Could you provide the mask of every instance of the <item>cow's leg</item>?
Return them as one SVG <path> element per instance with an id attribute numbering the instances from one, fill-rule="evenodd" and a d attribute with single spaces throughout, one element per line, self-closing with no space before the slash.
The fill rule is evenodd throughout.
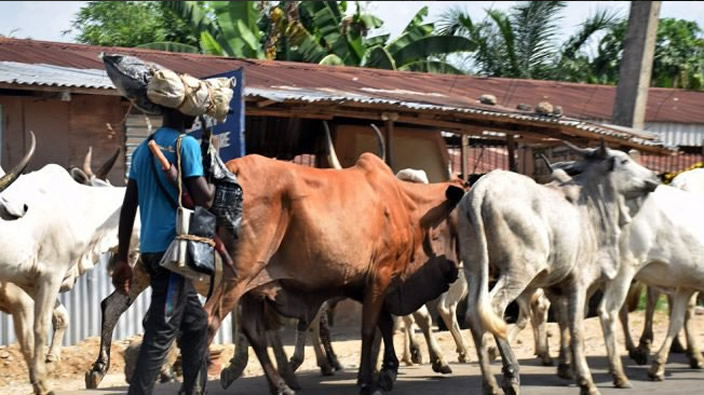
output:
<path id="1" fill-rule="evenodd" d="M 644 327 L 639 342 L 638 346 L 634 353 L 628 355 L 638 364 L 643 365 L 647 364 L 650 353 L 653 340 L 653 321 L 656 305 L 661 293 L 652 287 L 648 286 L 647 289 L 647 301 L 646 306 Z"/>
<path id="2" fill-rule="evenodd" d="M 486 340 L 485 331 L 481 324 L 481 320 L 476 309 L 468 308 L 467 318 L 477 353 L 478 362 L 482 372 L 482 392 L 485 394 L 494 394 L 499 395 L 501 391 L 494 376 L 491 372 L 490 361 Z M 468 302 L 469 306 L 476 305 L 474 293 L 471 293 Z"/>
<path id="3" fill-rule="evenodd" d="M 690 363 L 690 367 L 694 369 L 700 369 L 704 368 L 704 358 L 698 345 L 696 339 L 696 333 L 693 326 L 694 310 L 696 306 L 697 298 L 699 293 L 695 292 L 690 299 L 688 305 L 684 321 L 684 325 L 687 344 L 687 355 Z"/>
<path id="4" fill-rule="evenodd" d="M 613 382 L 615 387 L 620 388 L 631 388 L 632 386 L 624 372 L 621 359 L 616 345 L 617 316 L 622 308 L 627 308 L 624 303 L 628 294 L 629 287 L 632 281 L 634 273 L 626 263 L 617 276 L 617 277 L 607 283 L 599 308 L 599 314 L 601 322 L 610 366 L 610 370 L 613 376 Z"/>
<path id="5" fill-rule="evenodd" d="M 320 324 L 319 319 L 320 315 L 317 314 L 310 327 L 313 348 L 316 356 L 316 361 L 317 365 L 320 369 L 323 376 L 329 376 L 334 375 L 334 370 L 327 357 L 323 349 L 319 328 Z"/>
<path id="6" fill-rule="evenodd" d="M 464 270 L 460 270 L 457 280 L 451 284 L 450 289 L 442 295 L 438 308 L 440 315 L 446 326 L 450 330 L 456 345 L 456 351 L 458 355 L 458 359 L 459 363 L 468 363 L 469 359 L 468 350 L 461 333 L 456 314 L 458 304 L 463 297 L 466 296 L 468 288 Z"/>
<path id="7" fill-rule="evenodd" d="M 252 298 L 243 298 L 242 311 L 241 328 L 255 352 L 265 374 L 269 384 L 271 393 L 278 395 L 293 395 L 295 393 L 285 382 L 280 376 L 270 360 L 267 350 L 267 341 L 265 320 L 263 314 L 264 309 L 263 302 Z"/>
<path id="8" fill-rule="evenodd" d="M 376 333 L 379 316 L 382 310 L 383 298 L 390 282 L 391 276 L 390 270 L 383 270 L 389 267 L 381 266 L 373 276 L 366 288 L 363 300 L 362 315 L 362 349 L 359 375 L 360 395 L 368 395 L 378 393 L 377 386 L 373 379 L 372 351 L 372 347 Z M 393 350 L 393 341 L 391 341 L 390 345 Z M 389 324 L 392 328 L 393 324 Z"/>
<path id="9" fill-rule="evenodd" d="M 60 361 L 61 351 L 64 336 L 69 323 L 68 312 L 58 299 L 55 301 L 55 307 L 52 314 L 52 324 L 54 331 L 50 347 L 46 359 L 47 364 L 49 370 L 53 370 L 56 363 Z"/>
<path id="10" fill-rule="evenodd" d="M 625 303 L 619 311 L 619 319 L 621 323 L 624 334 L 626 348 L 631 358 L 635 355 L 637 349 L 631 335 L 629 322 L 628 311 L 628 307 Z"/>
<path id="11" fill-rule="evenodd" d="M 267 338 L 273 350 L 277 365 L 277 370 L 286 383 L 291 389 L 296 390 L 302 389 L 288 361 L 280 336 L 280 330 L 271 330 L 267 332 Z"/>
<path id="12" fill-rule="evenodd" d="M 520 332 L 524 330 L 527 325 L 529 321 L 529 317 L 530 309 L 528 301 L 525 297 L 519 297 L 516 301 L 519 307 L 519 314 L 515 323 L 508 328 L 507 335 L 507 340 L 509 344 L 513 343 L 513 342 Z M 492 360 L 499 356 L 500 353 L 497 347 L 489 347 L 489 355 Z"/>
<path id="13" fill-rule="evenodd" d="M 679 334 L 674 337 L 670 350 L 670 354 L 671 353 L 681 354 L 686 352 L 686 347 L 683 346 L 680 341 Z M 671 294 L 666 294 L 668 301 L 668 307 L 670 318 L 671 319 L 672 312 L 673 298 Z"/>
<path id="14" fill-rule="evenodd" d="M 249 348 L 249 343 L 245 335 L 242 333 L 238 324 L 242 320 L 236 320 L 236 322 L 233 321 L 232 332 L 232 337 L 235 344 L 235 348 L 233 356 L 229 362 L 227 367 L 222 370 L 220 374 L 220 381 L 223 389 L 227 389 L 235 380 L 239 378 L 248 364 Z"/>
<path id="15" fill-rule="evenodd" d="M 655 356 L 648 374 L 650 378 L 656 381 L 660 381 L 664 380 L 665 369 L 665 365 L 667 361 L 673 339 L 678 335 L 682 328 L 685 315 L 688 303 L 694 291 L 686 289 L 677 289 L 673 296 L 673 304 L 670 306 L 671 310 L 671 315 L 667 335 L 663 344 L 658 352 Z"/>
<path id="16" fill-rule="evenodd" d="M 571 338 L 568 319 L 569 319 L 567 299 L 566 297 L 557 296 L 551 299 L 552 304 L 555 308 L 554 312 L 558 324 L 560 335 L 560 347 L 558 359 L 557 376 L 567 380 L 574 380 L 574 375 L 572 363 L 572 355 L 570 349 Z"/>
<path id="17" fill-rule="evenodd" d="M 594 383 L 586 360 L 586 356 L 584 350 L 584 321 L 586 297 L 586 286 L 579 284 L 574 284 L 569 288 L 568 307 L 568 316 L 570 327 L 571 340 L 570 343 L 574 364 L 574 370 L 576 377 L 576 383 L 580 386 L 582 394 L 598 394 L 599 392 Z"/>
<path id="18" fill-rule="evenodd" d="M 415 330 L 414 326 L 416 322 L 415 318 L 412 314 L 401 317 L 404 324 L 404 334 L 405 338 L 404 343 L 404 358 L 406 363 L 410 366 L 414 364 L 423 364 L 423 358 L 421 349 L 415 334 Z"/>
<path id="19" fill-rule="evenodd" d="M 530 318 L 533 331 L 535 347 L 535 354 L 540 359 L 543 366 L 552 366 L 553 362 L 550 356 L 547 338 L 547 328 L 548 314 L 550 306 L 550 302 L 545 295 L 543 290 L 539 289 L 533 294 L 530 306 Z"/>
<path id="20" fill-rule="evenodd" d="M 150 278 L 144 267 L 140 259 L 135 266 L 133 281 L 129 291 L 128 295 L 115 291 L 107 297 L 101 302 L 101 330 L 99 352 L 98 357 L 89 371 L 85 373 L 85 384 L 87 389 L 96 389 L 110 367 L 110 355 L 112 338 L 115 326 L 121 316 L 132 304 L 136 299 L 149 285 Z"/>
<path id="21" fill-rule="evenodd" d="M 40 286 L 34 299 L 34 352 L 32 360 L 32 365 L 30 369 L 30 379 L 32 383 L 35 394 L 45 394 L 49 392 L 45 359 L 46 359 L 46 349 L 47 337 L 51 320 L 51 316 L 59 290 L 61 281 L 61 277 L 48 275 L 38 279 Z"/>
<path id="22" fill-rule="evenodd" d="M 328 324 L 328 315 L 329 305 L 326 301 L 321 308 L 319 314 L 319 325 L 314 326 L 314 332 L 318 330 L 318 336 L 324 348 L 327 359 L 335 371 L 338 371 L 343 369 L 332 347 L 331 335 L 330 328 Z"/>
<path id="23" fill-rule="evenodd" d="M 428 347 L 431 365 L 434 372 L 444 374 L 451 374 L 452 370 L 445 360 L 443 354 L 432 333 L 432 318 L 426 306 L 424 304 L 420 309 L 413 313 L 415 319 L 425 337 Z"/>
<path id="24" fill-rule="evenodd" d="M 382 368 L 379 375 L 379 386 L 385 391 L 391 391 L 398 375 L 399 362 L 396 355 L 393 342 L 393 318 L 388 312 L 382 311 L 379 316 L 378 324 L 384 343 L 384 355 Z"/>
<path id="25" fill-rule="evenodd" d="M 305 322 L 298 320 L 294 353 L 289 362 L 294 373 L 300 366 L 304 360 L 305 351 L 306 339 L 308 335 L 308 328 Z"/>
<path id="26" fill-rule="evenodd" d="M 0 283 L 0 292 L 2 292 L 3 302 L 3 310 L 12 314 L 14 328 L 17 342 L 28 368 L 28 370 L 32 368 L 32 358 L 34 354 L 34 301 L 25 291 L 11 283 Z"/>

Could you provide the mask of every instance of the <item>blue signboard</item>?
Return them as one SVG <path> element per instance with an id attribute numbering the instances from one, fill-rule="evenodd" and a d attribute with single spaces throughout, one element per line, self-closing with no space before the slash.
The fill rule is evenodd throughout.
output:
<path id="1" fill-rule="evenodd" d="M 224 77 L 236 78 L 236 85 L 234 89 L 233 97 L 230 103 L 231 112 L 224 123 L 218 123 L 213 119 L 207 116 L 204 117 L 212 128 L 213 132 L 213 139 L 219 148 L 219 154 L 224 162 L 245 155 L 244 127 L 245 125 L 244 117 L 245 113 L 244 90 L 244 72 L 243 67 L 233 71 L 207 77 L 205 78 Z M 200 140 L 202 133 L 202 126 L 197 118 L 189 134 Z"/>

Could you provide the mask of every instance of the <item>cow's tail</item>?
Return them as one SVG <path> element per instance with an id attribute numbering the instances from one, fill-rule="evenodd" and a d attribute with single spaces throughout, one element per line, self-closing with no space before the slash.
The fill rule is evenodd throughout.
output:
<path id="1" fill-rule="evenodd" d="M 507 329 L 505 321 L 495 312 L 491 305 L 489 295 L 489 254 L 487 240 L 481 208 L 483 199 L 470 199 L 470 203 L 467 214 L 469 221 L 469 226 L 474 228 L 470 231 L 476 235 L 473 245 L 469 245 L 465 242 L 466 247 L 474 250 L 472 256 L 474 259 L 465 260 L 464 263 L 471 271 L 469 292 L 475 292 L 475 305 L 468 308 L 475 309 L 481 322 L 483 328 L 487 330 L 496 336 L 506 339 Z"/>

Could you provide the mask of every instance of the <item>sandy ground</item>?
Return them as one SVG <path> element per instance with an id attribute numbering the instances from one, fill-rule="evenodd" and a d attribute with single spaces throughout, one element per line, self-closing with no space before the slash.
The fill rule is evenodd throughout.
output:
<path id="1" fill-rule="evenodd" d="M 121 352 L 129 341 L 117 341 L 113 343 L 112 353 L 113 357 L 111 369 L 100 386 L 102 391 L 77 391 L 85 388 L 83 376 L 95 359 L 99 343 L 97 338 L 91 338 L 78 345 L 64 348 L 62 360 L 51 375 L 51 385 L 60 394 L 86 393 L 91 394 L 101 393 L 105 394 L 124 393 L 125 387 Z M 463 330 L 464 339 L 470 347 L 471 363 L 463 365 L 458 365 L 454 342 L 449 332 L 436 332 L 437 338 L 446 358 L 455 371 L 454 375 L 442 377 L 432 372 L 428 365 L 409 367 L 402 366 L 395 393 L 444 393 L 447 389 L 472 388 L 478 389 L 480 384 L 475 352 L 468 330 Z M 306 348 L 306 360 L 299 371 L 302 384 L 308 394 L 327 393 L 355 393 L 354 380 L 359 363 L 360 353 L 359 329 L 352 327 L 333 327 L 334 348 L 346 370 L 332 378 L 321 378 L 317 369 L 313 352 L 310 346 Z M 554 376 L 554 367 L 542 368 L 533 357 L 532 331 L 526 329 L 514 343 L 514 352 L 521 361 L 523 382 L 527 393 L 556 393 L 551 388 L 556 385 L 564 391 L 566 383 Z M 672 381 L 664 383 L 648 383 L 646 375 L 647 367 L 637 367 L 624 356 L 624 363 L 630 366 L 627 372 L 636 385 L 636 389 L 617 393 L 639 393 L 652 390 L 643 386 L 654 384 L 660 393 L 688 393 L 685 388 L 694 388 L 698 393 L 704 384 L 704 373 L 688 369 L 684 356 L 673 356 L 668 368 L 678 376 L 678 388 L 673 387 Z M 31 394 L 26 366 L 17 345 L 0 348 L 0 394 Z M 595 380 L 607 390 L 610 386 L 610 379 L 607 374 L 605 352 L 601 330 L 598 318 L 586 319 L 586 350 L 590 364 L 595 370 Z M 262 394 L 268 393 L 260 365 L 250 349 L 250 362 L 244 373 L 244 378 L 235 382 L 228 392 Z M 667 327 L 667 316 L 660 311 L 656 316 L 655 335 L 655 346 L 659 347 Z M 642 328 L 643 320 L 642 311 L 631 314 L 631 327 L 636 342 Z M 549 327 L 551 356 L 556 357 L 558 346 L 557 325 L 550 323 Z M 293 351 L 293 329 L 284 332 L 284 340 L 289 356 Z M 174 393 L 178 388 L 178 384 L 158 385 L 158 392 L 163 394 Z M 218 376 L 214 375 L 209 386 L 210 393 L 223 393 L 217 380 Z M 222 346 L 223 362 L 228 360 L 233 351 L 233 345 Z M 421 342 L 425 364 L 428 359 L 423 337 L 418 332 L 418 338 Z M 402 336 L 396 335 L 395 341 L 399 358 L 401 353 Z M 704 327 L 704 316 L 696 316 L 695 329 Z M 626 356 L 622 333 L 619 333 L 620 352 Z M 703 331 L 697 334 L 701 342 L 704 337 Z M 494 365 L 495 373 L 499 372 L 499 365 Z"/>

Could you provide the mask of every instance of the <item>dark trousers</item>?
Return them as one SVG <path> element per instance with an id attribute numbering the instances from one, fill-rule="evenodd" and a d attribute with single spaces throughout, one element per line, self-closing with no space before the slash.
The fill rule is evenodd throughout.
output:
<path id="1" fill-rule="evenodd" d="M 144 253 L 141 257 L 146 269 L 151 277 L 152 294 L 150 307 L 143 323 L 145 331 L 135 370 L 131 380 L 128 394 L 132 395 L 151 394 L 161 367 L 177 334 L 181 331 L 180 346 L 184 380 L 180 393 L 189 394 L 199 394 L 204 393 L 207 376 L 207 354 L 208 350 L 207 315 L 203 309 L 191 281 L 158 266 L 164 253 Z"/>

